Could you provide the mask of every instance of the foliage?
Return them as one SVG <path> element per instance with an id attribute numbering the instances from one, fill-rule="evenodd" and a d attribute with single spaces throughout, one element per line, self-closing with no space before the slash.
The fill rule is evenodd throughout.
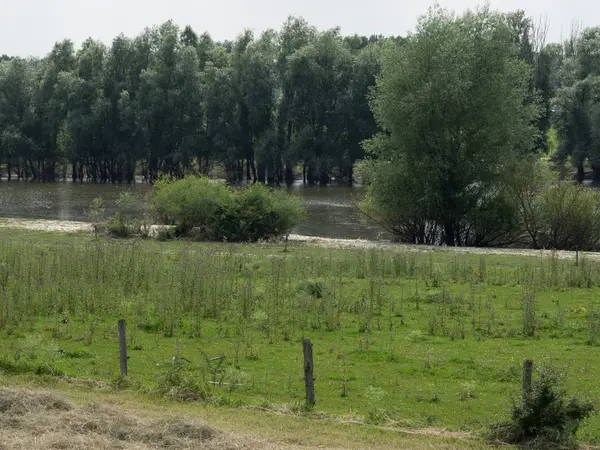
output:
<path id="1" fill-rule="evenodd" d="M 577 170 L 576 180 L 581 184 L 585 177 L 585 163 L 589 162 L 592 169 L 593 181 L 600 182 L 600 154 L 598 150 L 600 139 L 600 67 L 597 56 L 597 50 L 600 46 L 600 27 L 585 29 L 581 34 L 573 34 L 565 44 L 563 51 L 560 55 L 562 59 L 560 75 L 558 81 L 559 86 L 554 101 L 554 120 L 559 140 L 559 148 L 554 158 L 563 165 L 569 158 Z"/>
<path id="2" fill-rule="evenodd" d="M 0 163 L 6 166 L 9 177 L 51 181 L 69 176 L 73 181 L 112 182 L 133 182 L 138 174 L 153 182 L 162 172 L 178 178 L 191 171 L 207 175 L 217 166 L 222 167 L 229 182 L 239 183 L 246 179 L 271 184 L 292 183 L 296 165 L 303 165 L 307 182 L 328 181 L 330 174 L 351 183 L 353 162 L 363 156 L 360 142 L 374 133 L 376 125 L 368 105 L 367 94 L 379 70 L 377 44 L 379 37 L 342 37 L 338 30 L 318 31 L 299 18 L 289 17 L 279 33 L 269 29 L 257 37 L 247 29 L 233 41 L 214 42 L 208 33 L 199 35 L 189 26 L 182 30 L 171 21 L 145 30 L 136 37 L 117 36 L 109 46 L 89 38 L 77 50 L 71 41 L 62 41 L 43 59 L 8 58 L 0 60 Z"/>
<path id="3" fill-rule="evenodd" d="M 513 37 L 503 17 L 486 9 L 455 17 L 442 9 L 434 8 L 420 20 L 415 34 L 401 45 L 389 42 L 384 46 L 381 72 L 372 101 L 372 107 L 379 126 L 385 131 L 368 142 L 366 148 L 375 160 L 368 195 L 368 202 L 375 216 L 392 228 L 401 227 L 395 234 L 403 240 L 410 234 L 411 241 L 462 245 L 480 239 L 465 236 L 465 230 L 479 229 L 484 235 L 497 216 L 504 216 L 509 226 L 512 219 L 498 186 L 501 167 L 518 156 L 515 150 L 527 151 L 532 147 L 535 131 L 531 124 L 537 113 L 536 105 L 526 103 L 529 73 L 526 63 L 516 58 Z M 470 218 L 473 223 L 460 223 Z"/>
<path id="4" fill-rule="evenodd" d="M 230 194 L 226 186 L 220 183 L 211 182 L 208 178 L 202 177 L 187 176 L 175 182 L 166 178 L 159 179 L 155 184 L 151 203 L 154 214 L 159 223 L 170 225 L 176 225 L 181 233 L 187 233 L 194 227 L 209 237 L 216 226 L 217 217 L 222 211 L 223 206 L 230 200 Z"/>
<path id="5" fill-rule="evenodd" d="M 95 235 L 97 238 L 103 227 L 104 217 L 105 212 L 103 199 L 101 197 L 97 197 L 92 200 L 88 214 L 94 231 Z"/>
<path id="6" fill-rule="evenodd" d="M 128 190 L 126 190 L 121 192 L 116 202 L 117 210 L 114 215 L 109 218 L 106 224 L 107 231 L 112 235 L 118 237 L 127 237 L 133 235 L 136 228 L 135 222 L 131 214 L 131 209 L 135 202 L 135 196 Z"/>
<path id="7" fill-rule="evenodd" d="M 544 241 L 545 247 L 557 249 L 578 249 L 585 250 L 596 249 L 600 239 L 600 192 L 585 187 L 566 184 L 560 184 L 544 191 L 541 195 L 540 202 Z"/>
<path id="8" fill-rule="evenodd" d="M 544 225 L 544 216 L 543 207 L 540 198 L 544 191 L 556 181 L 546 164 L 534 156 L 511 162 L 506 165 L 502 178 L 505 185 L 507 194 L 518 214 L 519 219 L 518 230 L 526 236 L 526 243 L 535 248 L 542 248 L 545 242 Z"/>
<path id="9" fill-rule="evenodd" d="M 492 440 L 510 444 L 520 444 L 535 448 L 570 448 L 575 447 L 575 436 L 582 422 L 596 411 L 592 402 L 566 397 L 566 390 L 562 385 L 561 375 L 548 366 L 541 370 L 539 379 L 534 382 L 530 392 L 524 394 L 523 402 L 513 402 L 510 422 L 498 424 L 492 427 L 490 436 Z"/>
<path id="10" fill-rule="evenodd" d="M 188 176 L 181 180 L 171 181 L 164 179 L 157 183 L 152 203 L 157 218 L 164 224 L 176 225 L 180 233 L 185 234 L 192 231 L 203 239 L 235 242 L 254 241 L 287 235 L 304 217 L 304 210 L 298 199 L 280 190 L 272 190 L 260 184 L 248 186 L 242 189 L 231 189 L 220 183 L 212 182 L 208 179 Z"/>
<path id="11" fill-rule="evenodd" d="M 526 237 L 521 243 L 536 248 L 546 248 L 570 250 L 594 250 L 600 240 L 600 195 L 597 191 L 583 186 L 575 186 L 567 182 L 558 181 L 555 175 L 550 172 L 545 161 L 534 158 L 530 158 L 508 165 L 504 178 L 510 200 L 517 211 L 519 220 L 515 228 Z"/>

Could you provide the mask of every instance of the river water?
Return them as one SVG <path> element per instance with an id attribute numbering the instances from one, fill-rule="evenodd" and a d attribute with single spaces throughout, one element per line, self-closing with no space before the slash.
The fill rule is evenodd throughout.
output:
<path id="1" fill-rule="evenodd" d="M 107 216 L 116 211 L 116 200 L 122 190 L 131 190 L 138 200 L 134 208 L 135 212 L 140 213 L 144 210 L 144 199 L 151 191 L 151 185 L 140 183 L 130 186 L 106 184 L 78 184 L 69 182 L 49 183 L 14 182 L 0 181 L 0 217 L 9 218 L 43 219 L 81 221 L 87 221 L 89 207 L 93 199 L 99 196 L 103 198 Z M 304 198 L 308 219 L 294 230 L 294 233 L 310 236 L 344 239 L 376 239 L 387 238 L 386 234 L 378 225 L 367 219 L 355 210 L 354 204 L 364 192 L 361 186 L 348 187 L 344 186 L 310 187 L 298 183 L 289 188 L 290 193 Z"/>

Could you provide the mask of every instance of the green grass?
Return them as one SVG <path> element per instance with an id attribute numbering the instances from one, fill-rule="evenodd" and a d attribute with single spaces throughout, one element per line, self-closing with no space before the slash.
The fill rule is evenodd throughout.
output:
<path id="1" fill-rule="evenodd" d="M 212 403 L 301 410 L 304 398 L 301 337 L 310 337 L 314 344 L 317 410 L 333 416 L 404 427 L 429 427 L 476 431 L 507 416 L 511 395 L 519 395 L 522 362 L 525 358 L 566 369 L 569 392 L 600 399 L 600 366 L 600 264 L 583 261 L 577 268 L 572 261 L 518 256 L 404 252 L 393 250 L 343 250 L 293 245 L 288 253 L 276 245 L 237 245 L 93 239 L 89 236 L 26 232 L 0 229 L 0 371 L 15 373 L 65 374 L 72 377 L 112 382 L 119 379 L 119 359 L 116 324 L 119 317 L 128 320 L 129 389 L 149 394 L 176 386 L 195 389 Z M 579 432 L 581 441 L 600 444 L 600 416 L 588 420 Z M 226 359 L 217 371 L 205 359 L 225 355 Z M 174 371 L 173 357 L 183 358 Z M 214 379 L 227 385 L 210 385 Z"/>

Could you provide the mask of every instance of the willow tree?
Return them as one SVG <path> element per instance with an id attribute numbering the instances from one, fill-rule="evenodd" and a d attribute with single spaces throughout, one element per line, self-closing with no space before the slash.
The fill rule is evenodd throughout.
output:
<path id="1" fill-rule="evenodd" d="M 530 69 L 519 55 L 511 30 L 503 16 L 486 8 L 457 17 L 443 9 L 434 8 L 418 22 L 416 32 L 401 45 L 389 43 L 383 49 L 382 68 L 372 100 L 372 107 L 378 123 L 384 132 L 368 142 L 367 147 L 376 158 L 371 172 L 370 203 L 373 213 L 388 221 L 409 221 L 417 230 L 412 238 L 423 243 L 425 227 L 433 224 L 439 232 L 437 239 L 449 245 L 466 244 L 465 231 L 483 224 L 495 227 L 503 217 L 505 205 L 498 198 L 501 184 L 499 179 L 504 164 L 517 156 L 518 152 L 531 149 L 536 133 L 532 124 L 537 114 L 537 107 L 527 100 Z"/>

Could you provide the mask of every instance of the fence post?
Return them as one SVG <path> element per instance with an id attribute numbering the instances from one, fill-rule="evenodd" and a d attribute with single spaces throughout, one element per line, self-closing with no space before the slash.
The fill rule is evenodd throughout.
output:
<path id="1" fill-rule="evenodd" d="M 576 258 L 575 265 L 578 266 L 579 264 L 579 246 L 576 246 Z"/>
<path id="2" fill-rule="evenodd" d="M 306 404 L 309 406 L 314 406 L 315 404 L 314 379 L 313 374 L 314 363 L 313 365 L 313 359 L 312 344 L 310 338 L 304 338 L 303 341 L 304 367 L 304 376 L 306 392 Z"/>
<path id="3" fill-rule="evenodd" d="M 531 391 L 532 384 L 533 360 L 525 360 L 523 364 L 523 408 L 526 408 L 529 395 Z"/>
<path id="4" fill-rule="evenodd" d="M 124 319 L 120 319 L 118 322 L 119 344 L 120 350 L 120 367 L 122 376 L 127 377 L 128 375 L 128 362 L 126 340 L 126 323 Z"/>

